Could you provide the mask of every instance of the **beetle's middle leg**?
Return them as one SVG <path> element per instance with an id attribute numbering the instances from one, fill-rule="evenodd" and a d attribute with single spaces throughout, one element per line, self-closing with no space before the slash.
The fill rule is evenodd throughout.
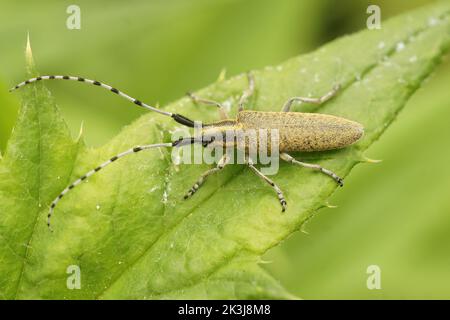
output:
<path id="1" fill-rule="evenodd" d="M 207 177 L 222 170 L 227 164 L 229 164 L 231 157 L 227 154 L 226 154 L 222 156 L 218 162 L 216 167 L 208 170 L 202 174 L 198 180 L 196 182 L 188 191 L 184 197 L 184 199 L 186 199 L 190 197 L 194 194 L 195 194 L 205 181 Z"/>
<path id="2" fill-rule="evenodd" d="M 318 98 L 300 97 L 293 97 L 287 100 L 283 106 L 282 110 L 280 111 L 285 112 L 289 112 L 291 107 L 292 103 L 297 101 L 306 103 L 310 103 L 319 105 L 326 102 L 327 101 L 334 97 L 340 89 L 340 85 L 335 85 L 332 90 L 327 93 L 323 96 Z"/>
<path id="3" fill-rule="evenodd" d="M 336 181 L 337 184 L 342 187 L 343 185 L 343 179 L 341 178 L 333 172 L 321 166 L 316 164 L 312 164 L 298 161 L 288 154 L 286 153 L 280 153 L 280 158 L 289 163 L 290 163 L 315 170 L 319 171 L 329 176 Z"/>
<path id="4" fill-rule="evenodd" d="M 269 184 L 274 190 L 277 194 L 278 199 L 282 207 L 282 209 L 283 213 L 286 209 L 287 205 L 287 203 L 281 190 L 275 183 L 256 168 L 253 163 L 251 159 L 250 158 L 247 160 L 247 164 L 253 172 L 257 174 L 260 178 Z"/>

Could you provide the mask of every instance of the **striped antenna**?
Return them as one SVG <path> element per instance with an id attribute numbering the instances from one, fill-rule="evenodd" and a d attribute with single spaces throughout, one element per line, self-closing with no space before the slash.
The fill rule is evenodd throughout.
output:
<path id="1" fill-rule="evenodd" d="M 59 201 L 70 191 L 75 187 L 85 180 L 104 168 L 117 160 L 128 155 L 140 152 L 140 151 L 154 148 L 163 147 L 169 147 L 176 146 L 176 144 L 179 140 L 175 142 L 171 143 L 162 143 L 147 145 L 140 146 L 136 146 L 132 148 L 118 154 L 114 156 L 94 169 L 91 170 L 82 176 L 67 187 L 54 199 L 50 206 L 49 212 L 47 218 L 47 224 L 51 231 L 50 221 L 54 210 Z"/>
<path id="2" fill-rule="evenodd" d="M 185 138 L 181 138 L 173 142 L 152 144 L 148 145 L 136 146 L 120 153 L 114 156 L 94 169 L 91 170 L 82 176 L 67 187 L 53 200 L 50 206 L 49 212 L 47 216 L 47 225 L 51 231 L 50 221 L 53 214 L 55 208 L 58 203 L 66 194 L 83 181 L 90 177 L 112 163 L 121 158 L 131 154 L 137 153 L 141 151 L 155 148 L 166 147 L 179 147 L 196 143 L 200 143 L 205 147 L 214 141 L 214 137 L 210 137 L 208 141 L 201 137 L 189 137 Z"/>
<path id="3" fill-rule="evenodd" d="M 181 115 L 158 109 L 130 96 L 127 94 L 107 84 L 98 81 L 76 76 L 50 75 L 46 75 L 28 79 L 20 83 L 14 87 L 9 90 L 11 92 L 22 87 L 31 83 L 43 80 L 68 80 L 88 83 L 97 86 L 101 87 L 110 91 L 141 107 L 173 118 L 177 122 L 186 126 L 190 127 L 194 127 L 194 122 L 191 120 Z"/>

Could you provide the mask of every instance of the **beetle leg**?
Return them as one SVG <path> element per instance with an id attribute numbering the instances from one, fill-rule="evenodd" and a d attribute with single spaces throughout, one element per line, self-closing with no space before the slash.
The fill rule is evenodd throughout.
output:
<path id="1" fill-rule="evenodd" d="M 289 112 L 291 107 L 292 103 L 298 101 L 301 103 L 308 103 L 320 105 L 320 104 L 324 103 L 334 97 L 340 89 L 340 85 L 335 85 L 332 90 L 327 93 L 323 96 L 319 98 L 299 97 L 293 97 L 287 100 L 283 106 L 282 110 L 280 111 L 285 112 Z"/>
<path id="2" fill-rule="evenodd" d="M 287 203 L 281 190 L 275 183 L 256 168 L 253 164 L 252 160 L 248 158 L 247 164 L 250 168 L 254 172 L 263 180 L 269 184 L 275 191 L 277 194 L 280 203 L 282 207 L 282 212 L 286 211 Z"/>
<path id="3" fill-rule="evenodd" d="M 248 81 L 248 88 L 245 90 L 244 91 L 241 96 L 238 103 L 238 112 L 243 111 L 244 109 L 244 104 L 250 96 L 252 96 L 254 92 L 255 88 L 255 83 L 253 74 L 250 72 L 247 73 Z"/>
<path id="4" fill-rule="evenodd" d="M 220 171 L 229 163 L 231 158 L 226 154 L 218 161 L 218 162 L 216 167 L 208 170 L 202 174 L 198 180 L 196 182 L 188 191 L 184 197 L 184 199 L 186 199 L 190 197 L 197 192 L 197 191 L 202 185 L 205 181 L 208 176 L 215 173 Z"/>
<path id="5" fill-rule="evenodd" d="M 216 101 L 202 98 L 190 92 L 187 93 L 187 94 L 191 99 L 193 102 L 194 103 L 198 104 L 197 103 L 201 104 L 210 105 L 216 106 L 218 109 L 220 119 L 224 120 L 225 119 L 229 119 L 229 117 L 225 109 L 221 103 Z"/>
<path id="6" fill-rule="evenodd" d="M 342 187 L 343 185 L 343 179 L 341 178 L 333 172 L 316 164 L 312 164 L 298 161 L 288 154 L 286 153 L 280 153 L 280 158 L 289 163 L 297 165 L 319 171 L 329 176 L 336 181 L 337 184 Z"/>

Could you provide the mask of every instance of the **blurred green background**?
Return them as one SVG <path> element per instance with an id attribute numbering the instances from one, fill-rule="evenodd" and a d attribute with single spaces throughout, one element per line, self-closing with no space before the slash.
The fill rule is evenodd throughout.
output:
<path id="1" fill-rule="evenodd" d="M 249 70 L 279 63 L 288 58 L 314 49 L 324 43 L 342 35 L 365 28 L 367 4 L 379 4 L 385 19 L 430 2 L 422 0 L 345 1 L 317 0 L 191 0 L 109 1 L 2 1 L 0 19 L 0 147 L 3 152 L 15 120 L 19 103 L 17 94 L 7 94 L 7 88 L 24 79 L 24 53 L 27 31 L 30 35 L 35 61 L 42 74 L 74 74 L 105 81 L 147 102 L 165 104 L 179 98 L 188 90 L 198 89 L 214 81 L 225 67 L 229 76 Z M 338 209 L 324 209 L 306 225 L 304 232 L 298 232 L 264 257 L 270 263 L 263 265 L 291 292 L 305 299 L 333 298 L 348 299 L 450 298 L 450 160 L 450 89 L 450 63 L 447 59 L 435 75 L 414 97 L 379 142 L 375 143 L 367 153 L 370 158 L 383 159 L 383 163 L 359 165 L 346 180 L 346 187 L 338 191 L 330 201 Z M 48 83 L 74 135 L 78 134 L 82 121 L 87 145 L 98 146 L 112 138 L 122 127 L 141 115 L 142 111 L 101 90 L 77 83 L 54 82 Z M 81 30 L 67 30 L 66 25 L 66 8 L 73 3 L 81 7 Z M 368 265 L 378 265 L 381 269 L 381 290 L 368 290 L 366 286 Z"/>

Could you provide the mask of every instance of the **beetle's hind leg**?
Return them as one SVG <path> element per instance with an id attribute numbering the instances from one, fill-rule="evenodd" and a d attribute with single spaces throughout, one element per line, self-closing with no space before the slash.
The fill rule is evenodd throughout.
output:
<path id="1" fill-rule="evenodd" d="M 298 161 L 288 154 L 286 153 L 280 153 L 280 158 L 289 163 L 302 166 L 303 167 L 308 168 L 319 171 L 327 175 L 336 181 L 337 184 L 342 187 L 343 185 L 343 179 L 341 178 L 333 172 L 321 166 L 316 164 L 312 164 Z"/>
<path id="2" fill-rule="evenodd" d="M 289 112 L 291 107 L 292 103 L 298 101 L 302 103 L 310 103 L 319 105 L 326 102 L 335 96 L 340 89 L 340 85 L 335 85 L 332 89 L 332 90 L 327 93 L 323 96 L 318 98 L 300 97 L 293 97 L 287 100 L 283 106 L 282 110 L 280 111 L 285 112 Z"/>
<path id="3" fill-rule="evenodd" d="M 218 109 L 219 114 L 219 118 L 223 120 L 229 118 L 228 114 L 224 107 L 221 103 L 216 101 L 203 98 L 200 97 L 190 92 L 187 92 L 187 94 L 195 104 L 202 104 L 216 106 Z"/>
<path id="4" fill-rule="evenodd" d="M 202 174 L 196 182 L 188 191 L 184 197 L 185 200 L 195 194 L 205 181 L 207 178 L 209 176 L 220 171 L 229 163 L 231 158 L 226 153 L 218 162 L 216 167 L 208 170 Z"/>
<path id="5" fill-rule="evenodd" d="M 247 159 L 247 164 L 253 172 L 257 174 L 260 178 L 269 184 L 274 190 L 277 194 L 278 199 L 282 207 L 282 208 L 283 213 L 286 209 L 287 205 L 287 203 L 281 190 L 275 183 L 256 168 L 253 163 L 251 159 Z"/>

